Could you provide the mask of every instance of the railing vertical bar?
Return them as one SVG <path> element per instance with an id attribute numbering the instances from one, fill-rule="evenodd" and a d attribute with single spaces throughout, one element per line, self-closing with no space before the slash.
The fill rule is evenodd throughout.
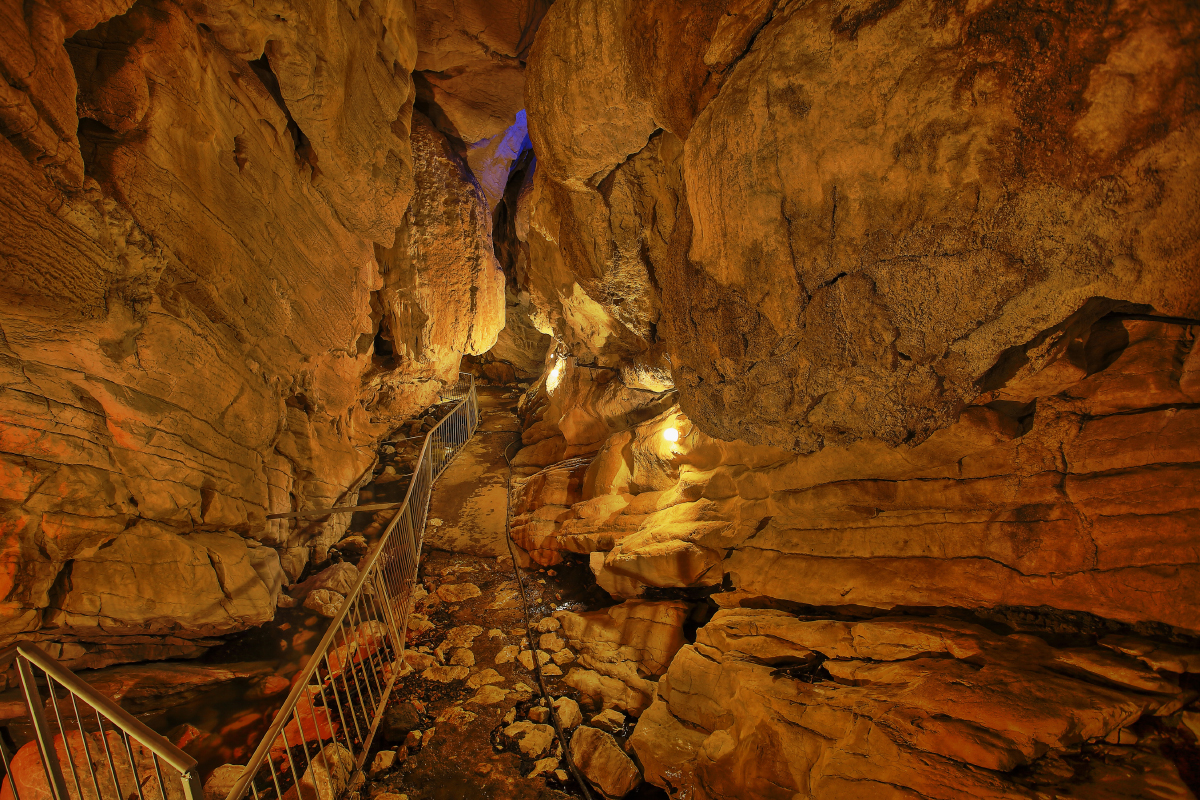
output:
<path id="1" fill-rule="evenodd" d="M 298 797 L 300 792 L 300 781 L 291 752 L 291 747 L 286 735 L 286 722 L 280 731 L 280 736 L 283 738 L 285 754 L 293 776 L 295 789 Z M 303 734 L 301 730 L 301 744 L 303 747 Z"/>
<path id="2" fill-rule="evenodd" d="M 304 755 L 306 763 L 306 768 L 304 774 L 308 774 L 312 775 L 315 781 L 316 777 L 312 770 L 312 758 L 309 753 L 309 745 L 307 737 L 304 736 L 303 725 L 298 713 L 299 704 L 292 706 L 292 718 L 296 722 L 299 735 L 301 740 L 300 747 Z M 320 736 L 320 731 L 318 730 L 313 732 L 317 739 L 318 752 L 323 748 L 323 741 Z M 297 787 L 297 793 L 299 793 L 299 781 Z"/>
<path id="3" fill-rule="evenodd" d="M 83 798 L 82 789 L 74 761 L 74 749 L 71 744 L 58 706 L 55 689 L 56 681 L 47 673 L 47 688 L 51 698 L 51 702 L 63 741 L 68 763 L 79 798 Z M 67 694 L 72 696 L 69 688 L 64 686 Z"/>
<path id="4" fill-rule="evenodd" d="M 334 701 L 337 711 L 348 745 L 352 745 L 350 731 L 346 723 L 345 718 L 340 699 L 337 692 L 336 685 L 336 680 L 329 662 L 327 651 L 323 657 L 327 671 L 331 688 L 334 696 Z M 324 688 L 323 684 L 321 689 L 323 702 L 328 708 L 328 702 L 324 695 Z M 353 746 L 349 747 L 353 758 Z"/>
<path id="5" fill-rule="evenodd" d="M 277 795 L 276 800 L 283 800 L 284 794 L 277 774 L 273 763 L 273 759 L 269 754 L 265 760 L 268 766 L 271 777 L 277 791 Z M 253 781 L 253 776 L 251 776 L 251 784 Z M 297 794 L 300 792 L 297 789 Z"/>
<path id="6" fill-rule="evenodd" d="M 0 736 L 0 762 L 4 767 L 5 774 L 8 778 L 9 786 L 13 795 L 13 800 L 20 800 L 16 778 L 13 774 L 7 746 Z"/>
<path id="7" fill-rule="evenodd" d="M 140 778 L 136 763 L 134 759 L 133 751 L 127 732 L 121 731 L 121 735 L 128 761 L 129 761 L 131 772 L 139 800 L 145 800 L 142 790 Z M 162 799 L 165 800 L 165 792 Z"/>
<path id="8" fill-rule="evenodd" d="M 355 710 L 355 696 L 358 701 L 358 706 L 361 711 L 363 721 L 366 722 L 365 703 L 363 690 L 355 666 L 356 661 L 353 657 L 343 621 L 343 625 L 338 632 L 342 635 L 344 649 L 346 653 L 345 664 L 342 675 L 345 679 L 347 671 L 353 682 L 353 693 L 347 688 L 348 695 L 350 699 L 350 710 L 355 719 L 356 731 L 360 739 L 365 742 L 365 732 L 358 726 L 359 712 Z"/>
<path id="9" fill-rule="evenodd" d="M 314 730 L 317 737 L 320 749 L 323 750 L 324 744 L 324 740 L 321 733 L 321 728 L 315 710 L 315 696 L 310 692 L 308 703 L 311 717 L 314 725 Z M 332 720 L 328 713 L 324 708 L 326 723 L 330 730 L 330 740 L 336 743 L 336 737 L 333 730 Z M 315 674 L 319 680 L 319 668 Z"/>
<path id="10" fill-rule="evenodd" d="M 359 612 L 362 602 L 363 595 L 360 593 L 351 603 L 350 612 L 357 621 L 355 629 L 355 663 L 361 665 L 364 663 L 360 653 L 364 648 L 360 638 L 363 634 L 364 623 Z M 366 667 L 362 665 L 363 680 L 367 687 L 371 705 L 377 705 L 377 700 Z M 369 715 L 365 718 L 369 719 Z"/>
<path id="11" fill-rule="evenodd" d="M 363 736 L 354 712 L 353 702 L 349 685 L 346 675 L 347 663 L 347 657 L 343 656 L 339 661 L 339 674 L 341 678 L 346 692 L 347 704 L 351 715 L 351 719 L 354 723 L 356 733 L 360 740 Z"/>
<path id="12" fill-rule="evenodd" d="M 50 732 L 48 723 L 45 718 L 44 709 L 29 661 L 19 653 L 16 659 L 18 673 L 26 703 L 33 724 L 37 742 L 48 784 L 57 800 L 70 800 L 54 746 L 54 739 Z"/>
<path id="13" fill-rule="evenodd" d="M 163 800 L 167 800 L 166 795 L 164 782 L 157 754 L 156 754 L 151 751 L 151 757 L 155 772 L 157 783 L 160 790 L 160 796 Z"/>
<path id="14" fill-rule="evenodd" d="M 101 714 L 96 709 L 96 714 L 100 738 L 115 787 L 119 797 L 124 797 L 124 793 L 121 787 L 115 768 L 115 764 L 108 744 L 107 733 L 104 728 Z"/>
<path id="15" fill-rule="evenodd" d="M 72 693 L 71 698 L 77 724 L 81 737 L 84 749 L 85 756 L 88 762 L 88 768 L 96 795 L 96 800 L 102 800 L 100 789 L 94 763 L 92 757 L 87 735 L 82 726 L 82 715 L 80 714 L 74 693 Z"/>

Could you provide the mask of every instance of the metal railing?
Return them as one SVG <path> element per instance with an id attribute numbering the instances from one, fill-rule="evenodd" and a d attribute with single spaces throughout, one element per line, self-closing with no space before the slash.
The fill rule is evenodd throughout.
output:
<path id="1" fill-rule="evenodd" d="M 35 645 L 21 643 L 0 651 L 0 672 L 6 671 L 14 660 L 28 716 L 33 729 L 33 739 L 13 754 L 0 737 L 0 756 L 13 800 L 119 800 L 203 800 L 196 761 L 159 735 Z M 42 687 L 50 697 L 42 700 Z"/>
<path id="2" fill-rule="evenodd" d="M 248 795 L 256 800 L 336 800 L 346 787 L 353 771 L 362 768 L 403 662 L 407 626 L 433 483 L 475 431 L 479 420 L 477 394 L 472 376 L 462 373 L 467 388 L 453 408 L 426 435 L 403 503 L 360 568 L 359 581 L 344 601 L 262 740 L 227 796 L 227 800 L 241 800 Z"/>

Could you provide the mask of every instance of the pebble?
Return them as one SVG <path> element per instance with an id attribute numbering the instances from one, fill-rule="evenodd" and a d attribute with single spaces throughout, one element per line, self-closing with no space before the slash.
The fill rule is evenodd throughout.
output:
<path id="1" fill-rule="evenodd" d="M 497 628 L 493 628 L 488 631 L 488 638 L 504 638 L 504 634 L 501 630 Z"/>
<path id="2" fill-rule="evenodd" d="M 568 774 L 565 769 L 555 769 L 554 774 L 555 778 L 560 782 L 565 783 L 568 779 Z"/>
<path id="3" fill-rule="evenodd" d="M 508 712 L 504 715 L 503 719 L 504 725 L 511 725 L 515 721 L 516 709 L 511 707 Z"/>
<path id="4" fill-rule="evenodd" d="M 418 730 L 408 732 L 404 743 L 407 748 L 415 749 L 420 747 L 422 743 L 422 732 Z"/>
<path id="5" fill-rule="evenodd" d="M 518 645 L 507 645 L 500 650 L 495 656 L 494 663 L 498 665 L 512 663 L 515 659 L 519 650 Z"/>
<path id="6" fill-rule="evenodd" d="M 543 724 L 549 722 L 550 710 L 543 706 L 535 706 L 530 708 L 527 714 L 527 718 L 531 721 L 537 724 Z"/>
<path id="7" fill-rule="evenodd" d="M 533 769 L 527 777 L 534 778 L 552 774 L 559 765 L 559 758 L 555 757 L 549 757 L 535 761 Z"/>
<path id="8" fill-rule="evenodd" d="M 471 650 L 464 648 L 456 648 L 451 655 L 450 664 L 459 666 L 472 667 L 476 663 L 474 654 Z"/>
<path id="9" fill-rule="evenodd" d="M 557 631 L 561 629 L 561 623 L 557 618 L 551 617 L 545 617 L 537 622 L 534 629 L 541 633 L 548 633 Z"/>
<path id="10" fill-rule="evenodd" d="M 547 663 L 542 665 L 542 669 L 541 669 L 543 676 L 554 677 L 563 675 L 563 672 L 560 667 L 552 663 Z"/>
<path id="11" fill-rule="evenodd" d="M 557 574 L 555 570 L 551 569 L 547 571 L 547 575 L 553 577 Z"/>
<path id="12" fill-rule="evenodd" d="M 556 665 L 561 666 L 575 659 L 575 655 L 569 649 L 563 648 L 552 654 L 552 659 Z"/>

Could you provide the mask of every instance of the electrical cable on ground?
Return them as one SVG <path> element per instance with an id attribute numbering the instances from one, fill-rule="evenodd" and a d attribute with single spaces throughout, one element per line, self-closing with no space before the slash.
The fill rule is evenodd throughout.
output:
<path id="1" fill-rule="evenodd" d="M 513 467 L 508 450 L 515 444 L 521 444 L 519 432 L 516 439 L 504 448 L 503 453 L 507 466 L 505 531 L 506 541 L 517 581 L 525 618 L 527 639 L 532 659 L 533 668 L 542 696 L 547 704 L 551 721 L 563 749 L 563 756 L 571 773 L 587 800 L 593 800 L 586 780 L 579 771 L 571 754 L 568 737 L 562 727 L 553 703 L 553 699 L 548 692 L 537 655 L 538 651 L 535 647 L 530 613 L 522 573 L 517 561 L 511 534 L 511 495 Z"/>

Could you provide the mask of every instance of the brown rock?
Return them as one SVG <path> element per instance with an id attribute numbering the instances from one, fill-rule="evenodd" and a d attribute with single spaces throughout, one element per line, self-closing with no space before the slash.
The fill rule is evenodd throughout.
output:
<path id="1" fill-rule="evenodd" d="M 571 740 L 571 754 L 575 764 L 591 784 L 611 800 L 624 797 L 642 782 L 642 776 L 636 765 L 625 753 L 610 734 L 597 729 L 584 726 L 577 730 Z"/>

